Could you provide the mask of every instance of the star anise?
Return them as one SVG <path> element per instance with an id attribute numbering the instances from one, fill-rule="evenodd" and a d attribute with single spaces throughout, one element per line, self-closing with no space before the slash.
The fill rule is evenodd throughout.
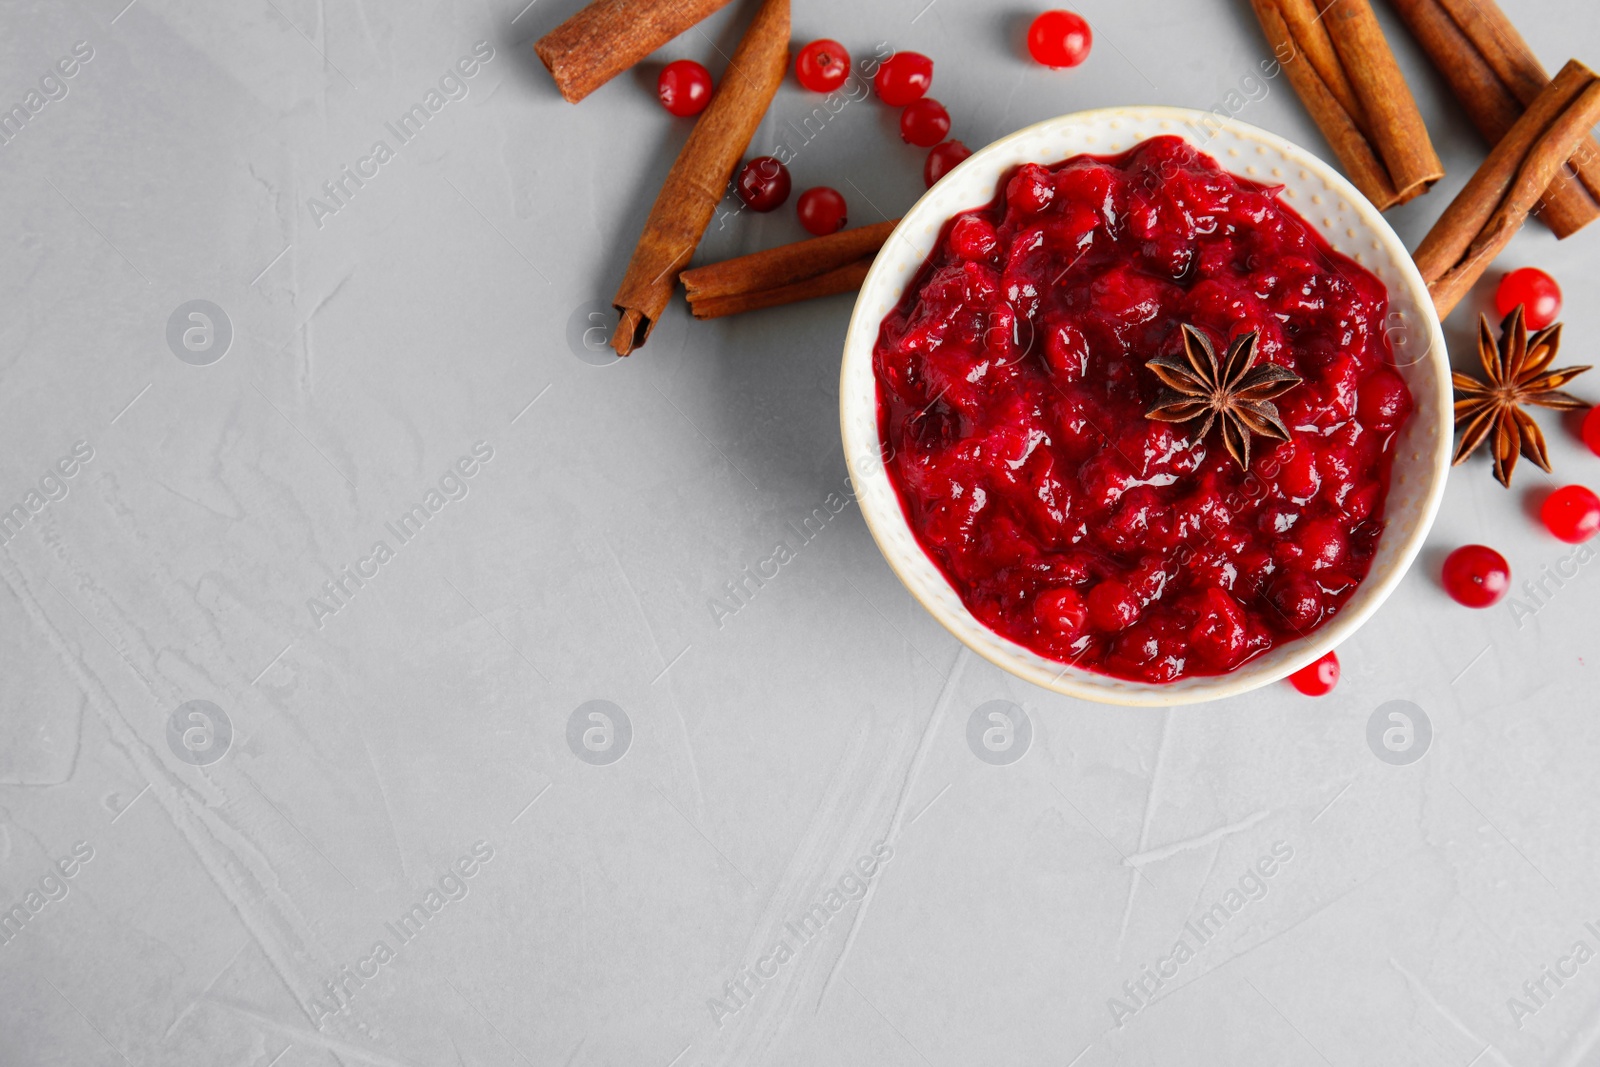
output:
<path id="1" fill-rule="evenodd" d="M 1233 340 L 1221 362 L 1208 336 L 1186 323 L 1182 328 L 1187 365 L 1168 357 L 1157 357 L 1145 363 L 1168 387 L 1145 417 L 1178 424 L 1203 416 L 1204 420 L 1190 440 L 1203 441 L 1214 419 L 1220 421 L 1225 445 L 1242 470 L 1249 468 L 1251 434 L 1288 441 L 1289 433 L 1271 400 L 1301 382 L 1301 378 L 1275 363 L 1256 366 L 1258 333 L 1252 331 Z"/>
<path id="2" fill-rule="evenodd" d="M 1588 369 L 1588 365 L 1548 370 L 1559 350 L 1562 324 L 1556 323 L 1528 337 L 1522 305 L 1504 319 L 1498 343 L 1486 317 L 1480 315 L 1479 354 L 1487 375 L 1486 382 L 1458 372 L 1451 375 L 1455 389 L 1454 418 L 1461 435 L 1452 464 L 1461 464 L 1493 432 L 1494 475 L 1507 489 L 1519 454 L 1527 457 L 1548 473 L 1551 469 L 1543 433 L 1521 405 L 1531 405 L 1560 410 L 1582 409 L 1589 405 L 1559 388 Z"/>

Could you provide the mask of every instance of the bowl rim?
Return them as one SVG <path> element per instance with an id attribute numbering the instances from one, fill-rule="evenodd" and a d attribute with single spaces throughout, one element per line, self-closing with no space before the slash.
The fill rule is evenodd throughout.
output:
<path id="1" fill-rule="evenodd" d="M 1435 433 L 1426 489 L 1417 522 L 1405 533 L 1388 572 L 1362 581 L 1368 593 L 1359 603 L 1344 607 L 1309 636 L 1298 641 L 1302 648 L 1268 668 L 1260 658 L 1221 675 L 1193 675 L 1172 683 L 1142 683 L 1053 661 L 994 631 L 971 614 L 946 577 L 912 533 L 899 496 L 886 473 L 877 421 L 877 382 L 869 367 L 881 323 L 868 311 L 868 298 L 893 269 L 887 256 L 876 257 L 861 287 L 847 329 L 840 374 L 840 420 L 847 470 L 863 517 L 881 554 L 906 590 L 965 646 L 1007 672 L 1060 695 L 1120 706 L 1167 707 L 1224 699 L 1258 689 L 1304 668 L 1347 640 L 1383 605 L 1412 568 L 1439 511 L 1450 466 L 1452 433 Z M 1309 150 L 1269 131 L 1210 111 L 1156 104 L 1086 109 L 1037 122 L 998 139 L 972 154 L 920 197 L 886 239 L 885 246 L 932 221 L 941 227 L 951 213 L 940 209 L 935 220 L 934 193 L 954 177 L 991 167 L 997 184 L 1003 157 L 1011 167 L 1008 149 L 1018 141 L 1069 126 L 1131 119 L 1171 122 L 1172 134 L 1205 151 L 1182 127 L 1226 131 L 1274 147 L 1322 180 L 1350 203 L 1396 270 L 1398 281 L 1422 314 L 1430 345 L 1419 361 L 1434 359 L 1440 417 L 1452 409 L 1449 358 L 1442 326 L 1423 280 L 1408 250 L 1378 209 L 1337 170 Z M 952 592 L 957 612 L 923 595 L 898 552 L 890 547 L 881 525 L 900 522 L 937 577 Z M 851 373 L 866 359 L 872 384 L 873 433 L 870 441 L 858 440 L 852 426 Z M 861 488 L 868 483 L 882 483 L 894 513 L 882 515 Z M 968 638 L 973 630 L 987 637 L 983 642 Z M 1053 676 L 1041 663 L 1063 668 Z"/>

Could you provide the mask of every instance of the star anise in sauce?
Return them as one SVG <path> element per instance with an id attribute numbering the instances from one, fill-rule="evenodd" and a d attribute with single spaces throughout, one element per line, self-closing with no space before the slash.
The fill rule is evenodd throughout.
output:
<path id="1" fill-rule="evenodd" d="M 1452 464 L 1462 464 L 1491 434 L 1495 477 L 1508 489 L 1519 454 L 1525 456 L 1547 472 L 1551 471 L 1544 434 L 1522 406 L 1529 405 L 1561 410 L 1576 410 L 1589 406 L 1560 388 L 1590 367 L 1584 366 L 1549 370 L 1559 350 L 1562 326 L 1559 322 L 1528 336 L 1521 304 L 1504 319 L 1498 342 L 1486 317 L 1480 315 L 1479 354 L 1487 376 L 1486 382 L 1456 371 L 1452 376 L 1455 391 L 1454 418 L 1460 437 Z"/>
<path id="2" fill-rule="evenodd" d="M 1220 362 L 1215 347 L 1203 332 L 1188 324 L 1182 326 L 1186 363 L 1160 356 L 1145 363 L 1167 387 L 1145 417 L 1177 424 L 1204 417 L 1191 439 L 1197 443 L 1205 438 L 1215 420 L 1220 422 L 1225 446 L 1242 469 L 1249 469 L 1251 434 L 1286 441 L 1290 436 L 1272 400 L 1302 381 L 1286 368 L 1273 364 L 1256 365 L 1258 333 L 1252 331 L 1233 340 Z"/>

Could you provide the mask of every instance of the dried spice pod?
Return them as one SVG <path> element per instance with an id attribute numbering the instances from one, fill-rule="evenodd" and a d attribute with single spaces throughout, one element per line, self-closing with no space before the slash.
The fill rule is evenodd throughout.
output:
<path id="1" fill-rule="evenodd" d="M 1256 364 L 1258 335 L 1254 330 L 1233 340 L 1221 360 L 1207 335 L 1187 323 L 1182 328 L 1186 363 L 1160 356 L 1145 363 L 1168 388 L 1145 414 L 1150 419 L 1181 424 L 1201 417 L 1203 421 L 1190 439 L 1197 443 L 1205 437 L 1215 420 L 1220 422 L 1225 446 L 1242 470 L 1249 470 L 1251 434 L 1278 440 L 1289 440 L 1290 434 L 1272 400 L 1303 381 L 1286 368 L 1273 364 Z"/>
<path id="2" fill-rule="evenodd" d="M 1560 389 L 1590 367 L 1584 366 L 1550 369 L 1560 348 L 1561 324 L 1555 324 L 1528 337 L 1521 304 L 1503 321 L 1498 341 L 1486 317 L 1480 315 L 1479 354 L 1485 373 L 1484 381 L 1456 371 L 1452 376 L 1455 392 L 1454 417 L 1460 437 L 1452 464 L 1462 464 L 1486 440 L 1491 440 L 1495 477 L 1508 489 L 1519 453 L 1548 473 L 1552 470 L 1543 433 L 1522 406 L 1538 406 L 1558 410 L 1583 410 L 1590 405 Z"/>

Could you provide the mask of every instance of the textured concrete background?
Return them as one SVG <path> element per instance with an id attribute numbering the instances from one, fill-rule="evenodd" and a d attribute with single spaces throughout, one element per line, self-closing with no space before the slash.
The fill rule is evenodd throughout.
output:
<path id="1" fill-rule="evenodd" d="M 675 305 L 646 349 L 621 365 L 605 359 L 603 307 L 687 126 L 659 110 L 650 63 L 574 107 L 561 102 L 528 46 L 580 0 L 377 5 L 355 0 L 4 0 L 0 104 L 19 102 L 76 49 L 92 53 L 0 151 L 5 311 L 0 326 L 0 505 L 39 505 L 0 550 L 0 907 L 25 909 L 0 949 L 0 1063 L 93 1065 L 774 1064 L 1580 1064 L 1600 1055 L 1600 835 L 1595 826 L 1597 568 L 1543 533 L 1529 511 L 1549 482 L 1525 462 L 1508 494 L 1479 459 L 1456 472 L 1427 554 L 1388 606 L 1345 647 L 1339 690 L 1313 701 L 1281 684 L 1225 704 L 1143 713 L 1085 705 L 1024 686 L 965 652 L 901 590 L 848 500 L 835 391 L 847 297 L 702 325 Z M 1083 3 L 1099 40 L 1086 67 L 1053 74 L 1018 56 L 1028 8 L 966 0 L 798 1 L 794 37 L 926 51 L 959 136 L 976 147 L 1037 119 L 1101 104 L 1213 105 L 1326 152 L 1286 84 L 1247 81 L 1267 50 L 1244 1 Z M 892 111 L 853 102 L 797 152 L 794 181 L 842 188 L 858 223 L 902 212 L 921 191 L 921 153 L 898 142 Z M 1595 362 L 1600 227 L 1560 245 L 1536 226 L 1515 240 L 1505 263 L 1544 265 L 1566 286 L 1569 361 Z M 1521 580 L 1563 572 L 1526 611 L 1459 609 L 1437 587 L 1439 558 L 1467 539 L 1499 546 Z M 1451 174 L 1438 190 L 1390 217 L 1414 244 L 1484 151 L 1401 32 L 1395 42 Z M 1600 56 L 1593 0 L 1505 1 L 1546 65 Z M 702 261 L 801 237 L 788 209 L 712 229 Z M 750 9 L 743 0 L 663 51 L 721 65 Z M 1600 463 L 1545 414 L 1560 481 L 1600 482 Z M 389 152 L 335 212 L 310 202 L 383 140 Z M 789 81 L 757 140 L 769 148 L 816 103 Z M 792 559 L 742 603 L 725 590 L 782 545 Z M 1368 737 L 1399 706 L 1416 730 L 1401 758 Z M 409 139 L 388 128 L 433 89 L 442 107 Z M 1005 763 L 968 737 L 1009 722 Z M 369 576 L 338 601 L 324 591 L 349 566 Z M 433 512 L 420 530 L 391 531 L 419 503 Z M 1470 340 L 1471 306 L 1450 323 L 1452 343 Z"/>

